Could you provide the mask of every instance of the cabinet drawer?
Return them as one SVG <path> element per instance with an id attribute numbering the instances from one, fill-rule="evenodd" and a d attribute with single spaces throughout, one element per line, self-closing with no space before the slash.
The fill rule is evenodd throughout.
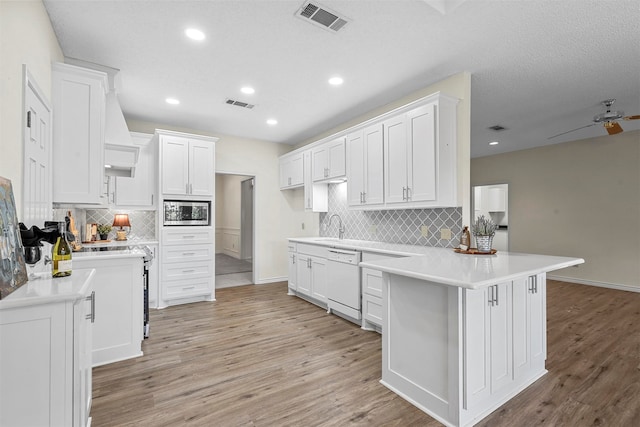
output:
<path id="1" fill-rule="evenodd" d="M 318 257 L 323 258 L 327 258 L 327 254 L 328 248 L 324 246 L 311 245 L 307 244 L 297 243 L 297 252 L 300 254 L 304 254 Z"/>
<path id="2" fill-rule="evenodd" d="M 212 289 L 211 278 L 204 278 L 206 279 L 190 280 L 179 280 L 163 286 L 163 298 L 166 300 L 177 299 L 210 294 Z"/>
<path id="3" fill-rule="evenodd" d="M 363 294 L 367 294 L 382 298 L 382 271 L 373 270 L 368 268 L 362 268 L 362 284 Z"/>
<path id="4" fill-rule="evenodd" d="M 176 227 L 168 228 L 169 227 L 163 229 L 162 236 L 162 244 L 165 245 L 192 244 L 201 244 L 212 243 L 214 240 L 214 232 L 212 227 Z"/>
<path id="5" fill-rule="evenodd" d="M 162 263 L 182 262 L 181 263 L 196 261 L 210 261 L 214 259 L 213 246 L 209 244 L 202 244 L 200 245 L 175 245 L 163 246 L 162 251 Z"/>
<path id="6" fill-rule="evenodd" d="M 383 314 L 382 299 L 373 295 L 363 294 L 363 308 L 362 306 L 363 314 L 363 318 L 369 322 L 381 327 L 383 320 Z"/>
<path id="7" fill-rule="evenodd" d="M 206 262 L 196 262 L 176 263 L 162 264 L 162 281 L 173 280 L 204 278 L 210 278 L 214 276 L 213 266 L 213 262 L 208 261 Z"/>

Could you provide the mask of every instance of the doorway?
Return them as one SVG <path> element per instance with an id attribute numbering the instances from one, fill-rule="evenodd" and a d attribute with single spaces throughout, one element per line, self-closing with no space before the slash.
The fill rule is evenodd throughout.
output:
<path id="1" fill-rule="evenodd" d="M 474 221 L 483 214 L 486 218 L 490 218 L 498 227 L 494 236 L 493 243 L 493 248 L 499 251 L 509 251 L 509 205 L 508 184 L 494 184 L 492 185 L 474 186 L 472 195 L 473 203 L 473 211 Z"/>
<path id="2" fill-rule="evenodd" d="M 215 204 L 216 226 L 216 268 L 215 275 L 216 289 L 228 287 L 245 285 L 254 283 L 254 259 L 253 255 L 254 241 L 254 195 L 255 177 L 244 175 L 216 173 L 216 200 Z"/>

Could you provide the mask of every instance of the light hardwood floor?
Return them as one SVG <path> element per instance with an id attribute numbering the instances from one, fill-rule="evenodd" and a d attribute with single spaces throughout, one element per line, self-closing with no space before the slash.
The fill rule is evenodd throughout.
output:
<path id="1" fill-rule="evenodd" d="M 440 424 L 379 384 L 381 365 L 381 342 L 379 334 L 363 331 L 356 326 L 300 299 L 286 295 L 286 283 L 247 286 L 217 290 L 215 303 L 203 302 L 151 312 L 151 337 L 143 343 L 144 357 L 93 369 L 93 426 L 348 426 L 436 426 Z M 482 421 L 481 426 L 640 426 L 640 294 L 558 282 L 548 281 L 548 374 Z"/>

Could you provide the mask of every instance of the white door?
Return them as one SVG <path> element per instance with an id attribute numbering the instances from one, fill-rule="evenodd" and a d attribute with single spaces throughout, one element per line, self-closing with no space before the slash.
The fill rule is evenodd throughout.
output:
<path id="1" fill-rule="evenodd" d="M 344 176 L 346 172 L 345 153 L 345 138 L 340 138 L 328 144 L 327 150 L 328 164 L 328 178 L 332 178 L 342 176 Z"/>
<path id="2" fill-rule="evenodd" d="M 312 296 L 322 302 L 327 302 L 327 263 L 326 259 L 318 257 L 311 257 L 311 270 Z"/>
<path id="3" fill-rule="evenodd" d="M 43 226 L 45 220 L 50 219 L 52 206 L 52 191 L 51 152 L 52 130 L 51 124 L 52 108 L 30 73 L 23 67 L 23 78 L 25 87 L 24 96 L 24 126 L 23 130 L 24 150 L 23 185 L 23 221 L 27 227 L 34 225 Z"/>
<path id="4" fill-rule="evenodd" d="M 328 169 L 327 171 L 328 163 L 328 155 L 326 145 L 322 147 L 312 150 L 312 171 L 313 181 L 319 181 L 323 180 L 327 177 Z"/>
<path id="5" fill-rule="evenodd" d="M 188 194 L 189 164 L 189 158 L 188 141 L 184 139 L 165 136 L 162 136 L 162 190 L 163 194 L 176 194 L 181 195 Z"/>
<path id="6" fill-rule="evenodd" d="M 491 351 L 490 362 L 491 388 L 491 394 L 495 393 L 513 381 L 512 370 L 512 351 L 511 328 L 512 324 L 511 317 L 511 282 L 505 282 L 493 286 L 495 292 L 493 296 L 495 303 L 491 308 L 490 313 L 490 347 Z"/>

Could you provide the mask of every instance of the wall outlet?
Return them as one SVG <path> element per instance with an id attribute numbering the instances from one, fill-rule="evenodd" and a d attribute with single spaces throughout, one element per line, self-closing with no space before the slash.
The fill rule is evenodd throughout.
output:
<path id="1" fill-rule="evenodd" d="M 428 237 L 429 231 L 429 227 L 425 225 L 422 225 L 420 228 L 421 236 L 424 237 Z"/>
<path id="2" fill-rule="evenodd" d="M 377 225 L 370 225 L 369 228 L 369 233 L 374 234 L 378 233 L 377 232 Z"/>
<path id="3" fill-rule="evenodd" d="M 452 236 L 451 230 L 446 228 L 444 228 L 440 230 L 441 234 L 441 239 L 444 240 L 451 240 Z"/>

